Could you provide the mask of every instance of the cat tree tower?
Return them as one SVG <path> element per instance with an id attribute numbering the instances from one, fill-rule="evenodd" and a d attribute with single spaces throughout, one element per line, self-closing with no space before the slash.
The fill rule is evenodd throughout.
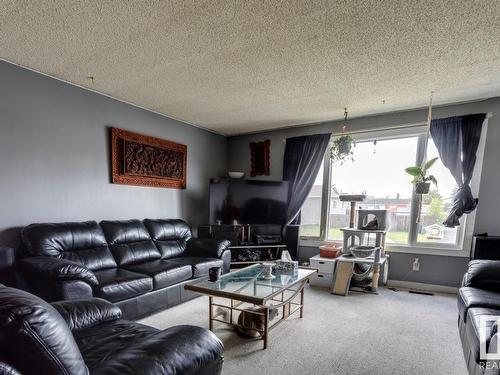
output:
<path id="1" fill-rule="evenodd" d="M 343 236 L 343 255 L 337 261 L 336 271 L 331 292 L 334 294 L 347 295 L 354 270 L 355 263 L 370 265 L 373 270 L 372 280 L 370 290 L 376 292 L 379 282 L 381 266 L 385 263 L 386 259 L 384 248 L 387 229 L 387 210 L 368 210 L 358 209 L 358 216 L 357 225 L 355 228 L 355 223 L 356 203 L 364 201 L 365 195 L 341 195 L 339 200 L 351 202 L 349 227 L 341 229 Z"/>

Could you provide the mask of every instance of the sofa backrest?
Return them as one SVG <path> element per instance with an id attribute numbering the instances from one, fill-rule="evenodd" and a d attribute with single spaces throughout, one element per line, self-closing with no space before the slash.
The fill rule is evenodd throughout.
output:
<path id="1" fill-rule="evenodd" d="M 86 222 L 60 223 L 39 223 L 29 225 L 22 230 L 21 235 L 25 251 L 27 255 L 38 256 L 47 256 L 63 258 L 80 264 L 92 270 L 96 270 L 108 268 L 116 267 L 116 263 L 108 247 L 103 231 L 95 221 L 90 221 Z"/>
<path id="2" fill-rule="evenodd" d="M 151 238 L 148 231 L 144 225 L 140 220 L 128 220 L 124 221 L 102 221 L 100 224 L 112 253 L 118 265 L 121 266 L 145 262 L 145 261 L 159 259 L 161 256 L 160 252 L 156 247 Z"/>
<path id="3" fill-rule="evenodd" d="M 187 241 L 192 237 L 191 229 L 187 223 L 179 219 L 145 219 L 144 224 L 148 230 L 150 235 L 158 249 L 160 250 L 162 259 L 166 259 L 180 256 L 185 250 Z"/>
<path id="4" fill-rule="evenodd" d="M 61 374 L 84 375 L 88 374 L 88 370 L 72 334 L 62 316 L 48 303 L 33 295 L 18 289 L 0 286 L 0 343 L 0 351 L 3 360 L 24 374 Z"/>

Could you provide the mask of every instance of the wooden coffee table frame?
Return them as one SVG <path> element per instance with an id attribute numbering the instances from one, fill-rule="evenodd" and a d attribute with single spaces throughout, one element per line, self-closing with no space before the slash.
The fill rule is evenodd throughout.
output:
<path id="1" fill-rule="evenodd" d="M 300 310 L 300 318 L 303 318 L 304 312 L 304 288 L 310 276 L 310 275 L 284 287 L 269 286 L 277 290 L 263 298 L 241 295 L 235 292 L 228 292 L 201 287 L 194 284 L 186 284 L 184 289 L 209 296 L 209 308 L 208 312 L 209 328 L 213 332 L 213 323 L 218 322 L 235 327 L 240 327 L 258 332 L 263 342 L 263 349 L 268 348 L 268 340 L 269 332 L 289 317 Z M 234 322 L 235 315 L 233 311 L 245 312 L 251 314 L 264 317 L 264 329 L 259 329 L 252 327 L 241 326 Z M 270 324 L 269 314 L 271 309 L 281 309 L 280 318 L 276 321 Z M 229 310 L 229 320 L 218 319 L 224 312 L 220 311 L 214 314 L 214 307 L 218 307 L 224 309 Z M 250 280 L 242 287 L 239 290 L 243 289 L 253 282 L 255 288 L 257 285 L 270 286 L 264 283 L 259 283 L 255 278 Z M 214 297 L 219 297 L 229 299 L 229 304 L 227 305 L 214 302 Z M 250 304 L 264 310 L 262 311 L 255 311 L 243 308 L 243 304 Z M 317 272 L 316 268 L 300 267 L 306 269 Z M 286 292 L 291 292 L 291 296 L 285 296 Z M 300 300 L 295 302 L 295 299 L 300 296 Z"/>

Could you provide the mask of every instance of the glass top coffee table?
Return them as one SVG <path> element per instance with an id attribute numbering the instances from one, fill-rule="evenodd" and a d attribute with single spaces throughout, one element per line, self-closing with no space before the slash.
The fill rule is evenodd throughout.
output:
<path id="1" fill-rule="evenodd" d="M 224 275 L 216 282 L 205 280 L 185 285 L 185 289 L 209 296 L 209 329 L 213 331 L 213 322 L 216 321 L 256 332 L 264 342 L 264 350 L 267 346 L 269 331 L 294 313 L 300 310 L 300 317 L 303 318 L 304 298 L 304 287 L 311 275 L 318 271 L 313 268 L 300 267 L 294 271 L 287 271 L 273 270 L 272 279 L 266 278 L 266 266 L 262 264 L 256 264 Z M 238 319 L 235 311 L 245 315 L 245 319 Z M 241 324 L 241 321 L 251 321 L 256 324 L 251 325 Z M 276 315 L 276 319 L 271 321 L 270 314 Z M 220 308 L 214 313 L 214 306 Z"/>

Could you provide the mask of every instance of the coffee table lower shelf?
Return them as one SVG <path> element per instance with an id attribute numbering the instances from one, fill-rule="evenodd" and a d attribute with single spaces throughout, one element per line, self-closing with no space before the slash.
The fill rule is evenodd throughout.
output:
<path id="1" fill-rule="evenodd" d="M 268 338 L 269 332 L 296 312 L 300 312 L 300 318 L 303 318 L 304 310 L 304 288 L 307 280 L 305 280 L 295 289 L 287 289 L 281 293 L 279 300 L 274 297 L 270 300 L 278 303 L 267 305 L 257 305 L 258 311 L 242 308 L 239 307 L 249 303 L 235 299 L 229 299 L 229 305 L 214 303 L 214 296 L 209 296 L 209 329 L 213 332 L 213 322 L 219 322 L 236 328 L 239 327 L 258 332 L 263 342 L 263 349 L 268 348 Z M 234 322 L 235 315 L 232 311 L 244 312 L 259 317 L 263 317 L 263 328 L 249 327 Z M 225 315 L 223 311 L 214 313 L 214 307 L 229 310 L 229 320 L 220 319 L 217 317 Z M 270 311 L 278 308 L 279 319 L 271 323 L 270 316 Z M 285 299 L 285 291 L 293 291 L 292 295 Z M 300 295 L 300 302 L 295 302 L 295 299 Z"/>

